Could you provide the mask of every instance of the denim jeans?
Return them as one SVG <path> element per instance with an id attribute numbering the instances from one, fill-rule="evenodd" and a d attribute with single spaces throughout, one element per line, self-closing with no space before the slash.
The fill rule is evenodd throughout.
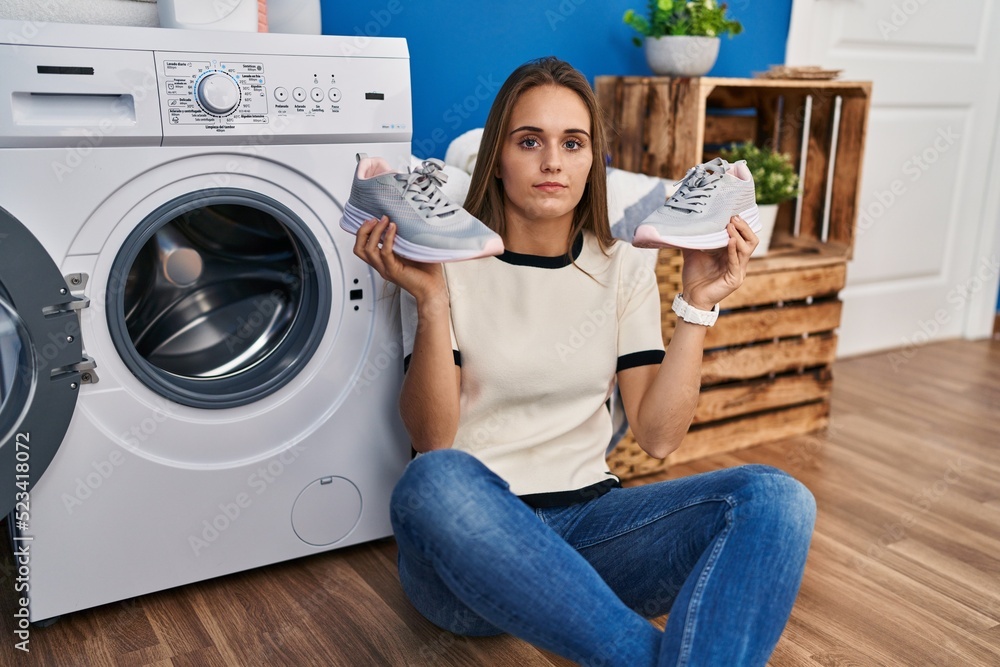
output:
<path id="1" fill-rule="evenodd" d="M 419 456 L 410 463 L 392 496 L 391 517 L 399 551 L 399 576 L 406 595 L 420 613 L 441 628 L 460 635 L 478 636 L 508 633 L 584 665 L 749 667 L 766 663 L 783 631 L 798 591 L 815 521 L 815 500 L 807 488 L 784 471 L 765 465 L 745 465 L 637 487 L 614 489 L 597 498 L 567 507 L 532 509 L 510 492 L 508 484 L 468 453 L 442 449 Z M 671 612 L 664 633 L 645 619 Z"/>

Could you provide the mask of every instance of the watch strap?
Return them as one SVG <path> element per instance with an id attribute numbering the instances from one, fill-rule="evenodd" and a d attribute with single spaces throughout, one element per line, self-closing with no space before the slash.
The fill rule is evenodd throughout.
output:
<path id="1" fill-rule="evenodd" d="M 712 310 L 708 311 L 698 309 L 692 306 L 684 299 L 682 294 L 678 293 L 675 297 L 672 305 L 672 309 L 675 314 L 686 322 L 708 327 L 712 326 L 716 323 L 720 309 L 719 304 L 716 304 Z"/>

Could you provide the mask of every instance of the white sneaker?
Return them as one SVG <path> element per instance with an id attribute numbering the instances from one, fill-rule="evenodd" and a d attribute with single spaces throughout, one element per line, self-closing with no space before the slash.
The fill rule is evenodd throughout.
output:
<path id="1" fill-rule="evenodd" d="M 424 161 L 421 166 L 406 173 L 395 172 L 384 159 L 358 154 L 358 162 L 350 195 L 339 226 L 355 235 L 366 220 L 387 216 L 398 227 L 393 249 L 397 254 L 415 261 L 438 263 L 456 261 L 501 254 L 504 250 L 501 237 L 458 205 L 447 198 L 439 188 L 447 179 L 442 162 L 434 159 Z"/>
<path id="2" fill-rule="evenodd" d="M 726 247 L 730 238 L 726 230 L 731 217 L 737 215 L 744 219 L 755 233 L 760 231 L 759 215 L 756 203 L 753 177 L 744 160 L 730 164 L 720 157 L 689 170 L 679 184 L 678 190 L 656 211 L 648 217 L 637 227 L 632 242 L 634 246 L 648 248 L 673 247 L 696 249 L 713 249 Z"/>

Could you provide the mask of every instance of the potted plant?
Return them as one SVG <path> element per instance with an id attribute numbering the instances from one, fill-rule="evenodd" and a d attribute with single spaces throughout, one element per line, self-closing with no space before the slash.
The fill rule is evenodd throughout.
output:
<path id="1" fill-rule="evenodd" d="M 721 152 L 721 157 L 730 162 L 744 159 L 753 176 L 761 230 L 758 234 L 760 242 L 751 257 L 758 257 L 766 255 L 773 231 L 779 203 L 796 198 L 799 194 L 799 181 L 798 176 L 788 156 L 769 149 L 756 146 L 752 143 L 732 144 L 730 148 Z"/>
<path id="2" fill-rule="evenodd" d="M 648 17 L 639 16 L 633 9 L 627 10 L 623 18 L 624 22 L 646 38 L 633 37 L 633 42 L 638 46 L 645 44 L 645 53 L 648 64 L 655 74 L 670 76 L 703 76 L 713 67 L 718 55 L 721 36 L 727 34 L 731 36 L 742 32 L 742 25 L 737 21 L 726 18 L 727 4 L 718 4 L 716 0 L 650 0 L 648 4 Z"/>

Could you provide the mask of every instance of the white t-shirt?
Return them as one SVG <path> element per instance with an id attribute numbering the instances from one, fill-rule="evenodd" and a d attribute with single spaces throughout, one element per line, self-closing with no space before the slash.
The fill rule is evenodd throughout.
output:
<path id="1" fill-rule="evenodd" d="M 460 419 L 453 448 L 469 452 L 511 485 L 511 491 L 533 506 L 563 505 L 599 495 L 620 482 L 609 470 L 605 458 L 613 430 L 608 404 L 618 370 L 662 362 L 664 351 L 661 331 L 659 294 L 654 270 L 638 249 L 617 241 L 605 257 L 593 235 L 586 233 L 573 244 L 574 267 L 567 256 L 543 257 L 507 252 L 500 256 L 443 265 L 450 297 L 452 340 L 456 363 L 461 366 Z M 408 366 L 417 324 L 415 299 L 404 291 L 401 298 L 405 361 Z"/>

